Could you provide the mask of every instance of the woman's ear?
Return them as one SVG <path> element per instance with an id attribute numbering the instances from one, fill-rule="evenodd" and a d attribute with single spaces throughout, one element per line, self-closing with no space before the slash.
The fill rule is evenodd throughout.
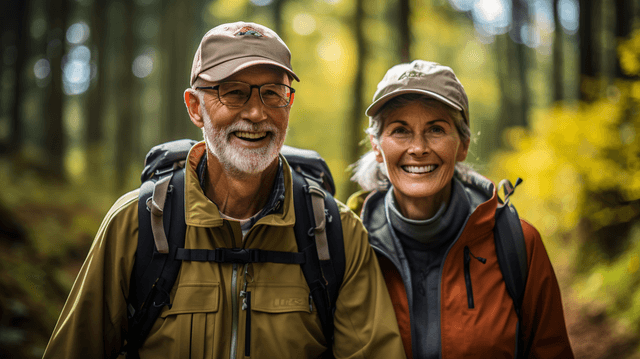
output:
<path id="1" fill-rule="evenodd" d="M 191 120 L 198 128 L 203 128 L 204 124 L 204 121 L 200 111 L 201 111 L 201 105 L 200 99 L 194 89 L 187 88 L 184 93 L 184 101 Z"/>
<path id="2" fill-rule="evenodd" d="M 458 149 L 456 160 L 457 162 L 461 162 L 465 160 L 467 156 L 470 143 L 470 139 L 465 140 L 467 141 L 461 141 L 461 145 Z"/>
<path id="3" fill-rule="evenodd" d="M 376 157 L 377 162 L 382 163 L 384 162 L 384 160 L 379 144 L 378 140 L 372 135 L 369 135 L 369 139 L 372 147 L 372 149 Z"/>

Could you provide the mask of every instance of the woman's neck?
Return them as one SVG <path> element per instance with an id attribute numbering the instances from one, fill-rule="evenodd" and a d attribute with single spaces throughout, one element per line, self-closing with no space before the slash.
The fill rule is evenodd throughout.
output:
<path id="1" fill-rule="evenodd" d="M 423 197 L 410 197 L 404 196 L 393 187 L 394 195 L 398 208 L 403 216 L 409 219 L 416 220 L 422 220 L 431 218 L 435 215 L 442 205 L 448 206 L 451 196 L 451 189 L 452 185 L 450 181 L 442 190 L 433 196 Z"/>

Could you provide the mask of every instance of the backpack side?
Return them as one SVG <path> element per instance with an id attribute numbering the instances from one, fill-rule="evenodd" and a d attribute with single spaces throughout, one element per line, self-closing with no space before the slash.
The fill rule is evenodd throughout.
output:
<path id="1" fill-rule="evenodd" d="M 307 179 L 301 174 L 294 170 L 292 171 L 294 203 L 296 218 L 294 229 L 298 250 L 304 254 L 310 260 L 300 266 L 310 289 L 310 300 L 315 304 L 322 327 L 328 350 L 324 353 L 323 358 L 333 358 L 334 315 L 338 292 L 343 280 L 345 268 L 344 242 L 339 210 L 333 197 L 328 193 L 321 199 L 324 203 L 324 208 L 319 215 L 325 217 L 324 222 L 326 233 L 324 240 L 314 231 L 318 226 L 316 219 L 319 211 L 313 203 L 313 197 L 320 194 L 312 194 L 314 183 Z M 326 254 L 320 254 L 324 250 L 319 248 L 324 248 Z M 319 190 L 318 184 L 314 187 Z"/>
<path id="2" fill-rule="evenodd" d="M 129 320 L 125 351 L 128 358 L 139 358 L 138 350 L 142 345 L 164 305 L 169 305 L 169 294 L 177 277 L 182 262 L 175 259 L 176 249 L 184 247 L 186 224 L 184 218 L 184 181 L 185 171 L 183 167 L 189 150 L 196 142 L 191 140 L 179 140 L 155 146 L 147 155 L 143 172 L 138 202 L 138 241 L 130 283 L 130 291 L 128 301 Z M 166 235 L 168 253 L 162 253 L 156 244 L 152 222 L 152 201 L 159 183 L 164 180 L 166 185 L 160 190 L 166 191 L 166 199 L 161 208 L 161 227 Z"/>
<path id="3" fill-rule="evenodd" d="M 526 351 L 524 345 L 521 326 L 522 320 L 522 313 L 521 308 L 525 290 L 528 271 L 528 263 L 526 245 L 522 228 L 518 214 L 515 208 L 509 201 L 509 197 L 522 181 L 519 178 L 514 187 L 508 180 L 503 180 L 499 187 L 505 186 L 505 200 L 496 208 L 494 234 L 495 244 L 498 261 L 505 283 L 508 294 L 511 296 L 518 319 L 516 327 L 516 346 L 514 358 L 518 359 L 526 357 Z"/>

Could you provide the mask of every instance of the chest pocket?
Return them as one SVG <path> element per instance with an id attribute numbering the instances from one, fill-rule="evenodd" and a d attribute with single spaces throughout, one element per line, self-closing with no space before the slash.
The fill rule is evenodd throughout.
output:
<path id="1" fill-rule="evenodd" d="M 245 354 L 260 358 L 289 357 L 295 352 L 295 357 L 319 357 L 326 349 L 325 342 L 320 321 L 316 310 L 311 303 L 308 288 L 303 286 L 255 283 L 257 284 L 247 289 L 251 292 L 250 310 L 246 317 L 251 319 L 246 321 Z"/>
<path id="2" fill-rule="evenodd" d="M 216 316 L 220 305 L 220 283 L 179 283 L 170 309 L 167 305 L 161 313 L 143 347 L 155 352 L 147 354 L 151 357 L 159 355 L 172 358 L 202 358 L 211 357 Z M 143 350 L 140 351 L 141 357 L 145 357 Z M 158 352 L 158 348 L 162 348 L 162 353 Z"/>

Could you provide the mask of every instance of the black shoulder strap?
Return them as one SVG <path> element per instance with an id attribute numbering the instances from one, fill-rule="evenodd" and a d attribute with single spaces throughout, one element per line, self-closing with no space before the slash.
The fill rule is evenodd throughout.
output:
<path id="1" fill-rule="evenodd" d="M 323 191 L 324 195 L 324 203 L 326 210 L 326 240 L 330 257 L 329 259 L 320 259 L 315 236 L 316 222 L 313 208 L 312 197 L 319 194 L 314 193 L 313 182 L 308 182 L 303 175 L 296 171 L 292 171 L 294 204 L 296 220 L 294 229 L 299 252 L 303 252 L 308 260 L 300 266 L 310 289 L 310 298 L 316 306 L 328 347 L 324 357 L 333 357 L 332 349 L 334 328 L 333 319 L 338 292 L 343 280 L 345 265 L 344 245 L 340 215 L 336 202 L 330 194 Z"/>
<path id="2" fill-rule="evenodd" d="M 168 254 L 160 253 L 155 243 L 151 225 L 151 211 L 147 204 L 153 193 L 155 184 L 166 177 L 160 178 L 157 182 L 151 180 L 144 182 L 140 189 L 138 209 L 139 221 L 138 242 L 133 271 L 131 275 L 129 305 L 129 326 L 127 340 L 127 358 L 137 358 L 139 349 L 147 336 L 160 312 L 165 305 L 169 305 L 169 294 L 177 277 L 182 262 L 175 259 L 178 248 L 183 248 L 186 229 L 184 214 L 184 182 L 185 170 L 181 169 L 164 176 L 171 176 L 167 193 L 167 197 L 162 215 L 164 228 L 168 241 Z"/>
<path id="3" fill-rule="evenodd" d="M 515 358 L 519 359 L 524 357 L 524 344 L 522 340 L 521 326 L 522 318 L 521 308 L 526 284 L 528 267 L 526 246 L 523 232 L 519 217 L 515 208 L 509 201 L 508 197 L 512 194 L 516 186 L 523 182 L 519 178 L 514 187 L 508 180 L 504 180 L 499 184 L 498 192 L 504 185 L 505 195 L 505 199 L 503 204 L 499 205 L 496 211 L 494 233 L 496 251 L 500 268 L 504 279 L 507 291 L 513 300 L 516 313 L 518 317 L 518 321 L 516 329 L 516 354 Z"/>

